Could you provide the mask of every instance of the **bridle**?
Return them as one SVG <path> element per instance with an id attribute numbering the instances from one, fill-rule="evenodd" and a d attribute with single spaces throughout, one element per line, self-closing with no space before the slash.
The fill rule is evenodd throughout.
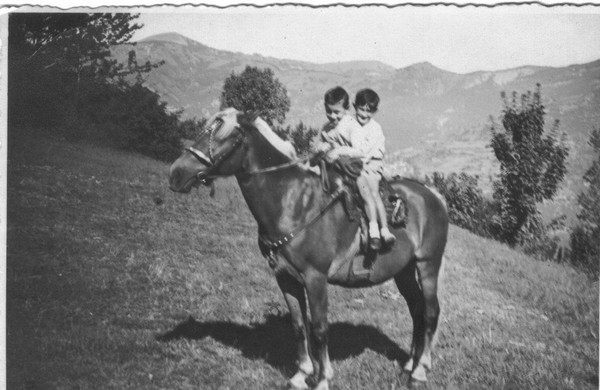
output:
<path id="1" fill-rule="evenodd" d="M 218 169 L 221 163 L 232 155 L 241 145 L 245 138 L 245 134 L 239 126 L 234 126 L 239 134 L 230 149 L 217 156 L 214 155 L 213 146 L 214 133 L 225 123 L 221 118 L 216 118 L 211 126 L 207 129 L 209 136 L 209 145 L 208 156 L 200 150 L 192 146 L 186 147 L 184 150 L 188 152 L 207 168 L 194 176 L 189 180 L 197 180 L 202 183 L 206 184 L 213 172 Z M 298 165 L 306 162 L 314 156 L 309 156 L 304 158 L 273 166 L 242 173 L 241 175 L 253 175 L 277 171 Z"/>

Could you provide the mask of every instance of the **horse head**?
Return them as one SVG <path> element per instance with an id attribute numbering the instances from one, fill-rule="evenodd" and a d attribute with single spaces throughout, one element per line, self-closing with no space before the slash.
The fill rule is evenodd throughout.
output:
<path id="1" fill-rule="evenodd" d="M 206 125 L 193 146 L 186 147 L 182 155 L 171 165 L 169 183 L 172 191 L 186 193 L 201 184 L 210 185 L 215 178 L 253 171 L 259 169 L 264 165 L 295 159 L 295 150 L 289 142 L 284 141 L 275 134 L 264 120 L 258 117 L 256 113 L 241 113 L 231 107 L 216 114 L 207 121 Z M 252 154 L 254 141 L 261 138 L 274 152 L 267 152 L 263 147 L 256 151 L 259 156 L 265 155 L 267 161 L 259 161 L 265 159 Z M 253 137 L 258 133 L 262 137 Z"/>
<path id="2" fill-rule="evenodd" d="M 181 156 L 171 165 L 169 183 L 172 191 L 186 193 L 190 191 L 192 187 L 196 187 L 201 184 L 210 185 L 216 177 L 235 174 L 241 168 L 242 160 L 241 145 L 244 141 L 244 136 L 238 120 L 238 111 L 230 108 L 213 115 L 208 121 L 194 144 L 185 148 Z"/>

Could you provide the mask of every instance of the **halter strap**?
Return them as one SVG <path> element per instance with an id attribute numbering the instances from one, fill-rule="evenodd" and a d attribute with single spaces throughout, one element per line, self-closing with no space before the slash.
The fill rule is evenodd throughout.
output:
<path id="1" fill-rule="evenodd" d="M 208 167 L 212 166 L 213 164 L 210 158 L 204 153 L 198 149 L 197 149 L 192 146 L 188 147 L 184 149 L 189 152 L 200 162 Z"/>

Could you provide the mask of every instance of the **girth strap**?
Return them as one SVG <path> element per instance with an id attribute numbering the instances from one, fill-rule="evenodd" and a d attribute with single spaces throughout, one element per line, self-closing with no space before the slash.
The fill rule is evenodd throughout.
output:
<path id="1" fill-rule="evenodd" d="M 275 252 L 287 243 L 291 241 L 295 236 L 311 227 L 329 211 L 341 196 L 343 192 L 343 189 L 339 188 L 329 195 L 329 201 L 325 207 L 314 217 L 307 223 L 295 229 L 291 232 L 275 241 L 270 240 L 259 234 L 259 241 L 263 255 L 269 259 L 269 265 L 273 268 L 276 264 Z"/>

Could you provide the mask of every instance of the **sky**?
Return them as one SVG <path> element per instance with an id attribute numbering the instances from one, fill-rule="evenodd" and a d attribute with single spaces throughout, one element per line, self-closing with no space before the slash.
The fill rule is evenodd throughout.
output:
<path id="1" fill-rule="evenodd" d="M 375 60 L 399 68 L 426 61 L 442 69 L 458 73 L 466 73 L 482 70 L 499 70 L 531 65 L 559 67 L 590 62 L 600 58 L 600 6 L 575 7 L 571 6 L 555 7 L 530 6 L 521 4 L 494 8 L 478 7 L 463 8 L 443 6 L 415 7 L 338 7 L 316 8 L 303 6 L 239 7 L 220 9 L 214 7 L 160 8 L 141 9 L 142 14 L 139 20 L 145 27 L 134 36 L 134 41 L 157 33 L 176 32 L 213 48 L 237 52 L 320 63 L 360 60 Z"/>

